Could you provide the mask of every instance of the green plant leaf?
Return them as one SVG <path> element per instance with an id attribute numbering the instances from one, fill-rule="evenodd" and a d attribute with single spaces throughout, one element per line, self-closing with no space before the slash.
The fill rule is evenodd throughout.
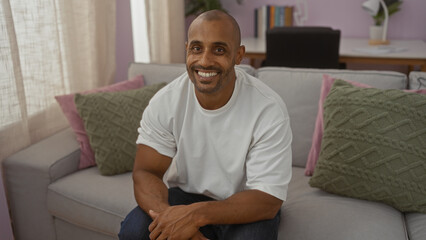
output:
<path id="1" fill-rule="evenodd" d="M 216 9 L 221 10 L 226 12 L 226 11 L 222 6 L 220 0 L 185 0 L 185 16 L 196 15 L 197 15 L 203 12 Z"/>
<path id="2" fill-rule="evenodd" d="M 185 16 L 196 15 L 200 8 L 202 8 L 202 3 L 201 1 L 193 0 L 186 0 L 185 3 Z"/>
<path id="3" fill-rule="evenodd" d="M 400 10 L 400 7 L 403 2 L 401 1 L 396 1 L 392 3 L 388 5 L 387 4 L 388 9 L 388 13 L 389 17 Z M 375 25 L 378 26 L 382 25 L 383 22 L 385 17 L 384 11 L 381 7 L 380 9 L 376 16 L 373 16 L 374 22 L 375 20 Z"/>

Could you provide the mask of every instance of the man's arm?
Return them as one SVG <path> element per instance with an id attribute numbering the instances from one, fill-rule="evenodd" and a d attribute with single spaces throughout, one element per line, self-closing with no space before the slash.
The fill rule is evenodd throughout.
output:
<path id="1" fill-rule="evenodd" d="M 137 146 L 137 150 L 133 172 L 134 190 L 135 197 L 138 204 L 145 212 L 150 214 L 153 219 L 155 220 L 157 216 L 150 213 L 153 212 L 158 213 L 163 212 L 170 207 L 168 200 L 168 190 L 162 179 L 164 175 L 171 163 L 172 159 L 159 153 L 154 149 L 148 146 L 141 144 Z M 207 239 L 198 231 L 198 227 L 193 233 L 188 234 L 188 238 L 195 240 L 201 239 L 202 240 Z M 151 239 L 156 239 L 151 233 Z M 151 226 L 149 230 L 151 231 Z"/>
<path id="2" fill-rule="evenodd" d="M 136 201 L 141 208 L 147 213 L 151 210 L 158 212 L 162 212 L 169 206 L 168 199 L 168 190 L 162 179 L 164 174 L 170 165 L 172 160 L 171 158 L 160 154 L 154 149 L 148 146 L 139 144 L 137 150 L 133 172 L 134 192 Z"/>
<path id="3" fill-rule="evenodd" d="M 212 224 L 241 224 L 270 219 L 274 218 L 279 210 L 283 202 L 282 200 L 264 192 L 257 190 L 247 190 L 235 194 L 223 201 L 216 201 L 195 203 L 193 207 L 196 214 L 202 226 Z"/>

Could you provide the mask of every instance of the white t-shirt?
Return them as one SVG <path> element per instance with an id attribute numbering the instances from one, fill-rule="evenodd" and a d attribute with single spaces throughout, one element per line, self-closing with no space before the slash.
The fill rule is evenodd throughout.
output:
<path id="1" fill-rule="evenodd" d="M 291 176 L 291 144 L 292 136 L 287 109 L 280 96 L 259 80 L 236 68 L 237 78 L 233 94 L 226 105 L 216 110 L 206 110 L 199 103 L 196 97 L 193 84 L 185 73 L 160 90 L 151 100 L 142 117 L 137 144 L 143 144 L 152 147 L 161 154 L 171 157 L 172 162 L 163 179 L 168 187 L 179 187 L 186 192 L 201 194 L 220 200 L 225 199 L 238 192 L 249 189 L 255 189 L 265 192 L 282 200 L 286 199 L 288 186 Z"/>

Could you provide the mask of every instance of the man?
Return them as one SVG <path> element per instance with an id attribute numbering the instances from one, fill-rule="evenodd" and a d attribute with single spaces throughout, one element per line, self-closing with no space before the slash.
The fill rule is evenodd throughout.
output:
<path id="1" fill-rule="evenodd" d="M 287 187 L 291 177 L 291 132 L 286 107 L 278 95 L 257 79 L 233 67 L 241 62 L 245 52 L 244 46 L 240 46 L 241 37 L 239 27 L 234 18 L 224 12 L 213 10 L 202 14 L 193 21 L 188 31 L 186 73 L 163 88 L 152 98 L 149 105 L 144 111 L 139 132 L 137 153 L 133 173 L 135 197 L 138 205 L 123 221 L 120 233 L 120 239 L 254 239 L 276 239 L 280 217 L 279 210 L 286 197 Z"/>

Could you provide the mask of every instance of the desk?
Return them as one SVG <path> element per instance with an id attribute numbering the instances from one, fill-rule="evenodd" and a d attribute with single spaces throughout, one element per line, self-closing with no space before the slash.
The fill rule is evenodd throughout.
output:
<path id="1" fill-rule="evenodd" d="M 368 39 L 352 38 L 342 38 L 340 43 L 339 56 L 340 54 L 339 61 L 343 63 L 353 63 L 376 64 L 385 64 L 408 65 L 412 71 L 415 66 L 421 66 L 421 71 L 426 72 L 426 42 L 419 40 L 390 40 L 390 45 L 385 45 L 387 46 L 394 47 L 402 50 L 400 51 L 385 53 L 380 53 L 374 54 L 361 52 L 356 50 L 375 47 L 368 45 Z M 266 43 L 265 39 L 255 38 L 243 38 L 242 43 L 246 48 L 246 58 L 250 59 L 250 64 L 254 67 L 254 61 L 258 59 L 262 60 L 265 59 L 266 49 Z"/>

